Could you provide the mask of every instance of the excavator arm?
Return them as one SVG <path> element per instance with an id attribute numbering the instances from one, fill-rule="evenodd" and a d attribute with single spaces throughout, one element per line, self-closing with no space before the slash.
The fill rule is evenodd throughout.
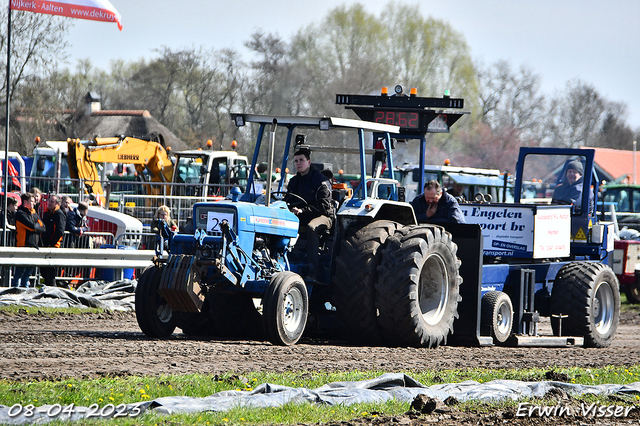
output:
<path id="1" fill-rule="evenodd" d="M 71 178 L 84 180 L 87 191 L 97 194 L 103 194 L 100 177 L 95 164 L 106 162 L 128 164 L 134 164 L 139 173 L 148 170 L 152 182 L 171 182 L 173 174 L 173 164 L 166 149 L 160 143 L 131 137 L 117 137 L 101 138 L 97 137 L 89 141 L 82 141 L 75 139 L 68 139 L 68 160 Z"/>

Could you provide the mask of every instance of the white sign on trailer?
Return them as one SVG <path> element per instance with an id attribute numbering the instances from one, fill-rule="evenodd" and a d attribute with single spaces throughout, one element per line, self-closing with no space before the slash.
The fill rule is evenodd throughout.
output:
<path id="1" fill-rule="evenodd" d="M 570 207 L 564 206 L 544 206 L 534 205 L 528 206 L 508 204 L 501 205 L 471 204 L 460 204 L 466 223 L 477 224 L 481 227 L 483 236 L 483 252 L 485 256 L 517 257 L 530 258 L 564 257 L 569 255 L 571 223 L 570 218 Z"/>

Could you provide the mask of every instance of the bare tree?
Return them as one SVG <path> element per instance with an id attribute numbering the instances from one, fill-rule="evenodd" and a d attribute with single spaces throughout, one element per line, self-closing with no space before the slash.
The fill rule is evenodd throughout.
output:
<path id="1" fill-rule="evenodd" d="M 627 108 L 626 104 L 612 102 L 608 102 L 607 110 L 602 121 L 602 125 L 599 133 L 596 137 L 594 146 L 618 149 L 624 149 L 629 150 L 633 149 L 633 141 L 637 140 L 631 128 L 626 124 Z"/>
<path id="2" fill-rule="evenodd" d="M 530 68 L 523 66 L 516 72 L 512 71 L 510 64 L 505 61 L 499 61 L 486 68 L 479 67 L 478 76 L 479 89 L 478 93 L 481 113 L 481 120 L 494 129 L 515 129 L 521 134 L 526 137 L 538 140 L 542 138 L 542 126 L 546 112 L 545 97 L 540 94 L 540 76 L 534 73 Z"/>
<path id="3" fill-rule="evenodd" d="M 251 39 L 244 44 L 256 55 L 256 59 L 249 63 L 249 80 L 246 89 L 247 110 L 256 113 L 294 114 L 296 101 L 291 99 L 297 85 L 290 77 L 290 71 L 291 59 L 289 50 L 290 46 L 276 34 L 266 34 L 261 31 L 257 31 L 251 35 Z"/>
<path id="4" fill-rule="evenodd" d="M 470 131 L 463 131 L 458 135 L 461 139 L 463 148 L 460 152 L 453 155 L 451 160 L 456 164 L 478 167 L 491 168 L 495 168 L 501 170 L 509 170 L 513 171 L 515 167 L 515 161 L 518 155 L 519 148 L 522 146 L 537 146 L 537 141 L 528 139 L 517 129 L 513 127 L 502 126 L 497 128 L 492 128 L 484 122 L 476 122 Z"/>
<path id="5" fill-rule="evenodd" d="M 173 126 L 176 112 L 170 106 L 176 103 L 177 90 L 183 71 L 183 63 L 190 54 L 188 50 L 173 51 L 167 47 L 156 50 L 161 56 L 140 67 L 132 77 L 131 88 L 137 95 L 138 109 L 146 109 L 163 124 Z"/>
<path id="6" fill-rule="evenodd" d="M 587 146 L 597 146 L 607 116 L 614 117 L 618 116 L 621 105 L 612 103 L 603 98 L 593 85 L 577 80 L 573 80 L 567 83 L 565 91 L 560 93 L 552 101 L 546 128 L 547 132 L 547 144 L 554 146 L 574 147 Z"/>
<path id="7" fill-rule="evenodd" d="M 7 6 L 0 9 L 0 23 L 8 22 L 8 13 L 12 13 L 11 44 L 11 75 L 8 82 L 4 71 L 1 78 L 3 94 L 9 89 L 9 97 L 12 108 L 33 109 L 36 104 L 28 104 L 16 97 L 20 85 L 29 80 L 35 80 L 48 77 L 50 71 L 56 69 L 59 62 L 67 59 L 66 51 L 68 44 L 65 39 L 70 23 L 63 18 L 40 14 L 18 11 L 9 11 Z M 33 147 L 33 136 L 29 137 L 30 141 L 23 137 L 20 127 L 27 128 L 43 123 L 48 119 L 45 115 L 30 116 L 23 119 L 17 116 L 12 111 L 11 134 L 11 149 L 18 150 L 24 154 L 30 152 Z M 5 70 L 6 64 L 8 41 L 8 26 L 3 24 L 0 28 L 0 69 Z M 2 110 L 6 110 L 5 95 L 0 100 Z M 4 131 L 1 138 L 4 141 Z M 1 123 L 4 127 L 4 118 Z"/>
<path id="8" fill-rule="evenodd" d="M 387 45 L 389 46 L 387 64 L 393 71 L 393 76 L 399 82 L 416 88 L 422 96 L 442 96 L 448 89 L 455 97 L 463 97 L 470 101 L 476 96 L 475 68 L 471 59 L 469 48 L 463 36 L 444 21 L 422 16 L 417 5 L 411 6 L 393 3 L 389 3 L 380 21 L 389 27 Z"/>

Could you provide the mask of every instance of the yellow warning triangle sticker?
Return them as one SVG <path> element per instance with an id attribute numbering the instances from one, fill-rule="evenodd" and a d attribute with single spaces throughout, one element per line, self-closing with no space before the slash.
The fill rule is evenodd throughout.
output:
<path id="1" fill-rule="evenodd" d="M 579 229 L 574 238 L 574 240 L 579 240 L 586 241 L 587 239 L 586 235 L 581 227 Z"/>

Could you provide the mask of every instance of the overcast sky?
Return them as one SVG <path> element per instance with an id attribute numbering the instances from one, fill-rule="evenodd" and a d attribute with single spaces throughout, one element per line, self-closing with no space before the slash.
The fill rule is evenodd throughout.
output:
<path id="1" fill-rule="evenodd" d="M 606 2 L 591 0 L 447 0 L 400 1 L 409 5 L 418 4 L 423 15 L 444 20 L 465 37 L 474 59 L 489 64 L 501 59 L 508 60 L 515 69 L 524 63 L 542 76 L 542 92 L 551 95 L 563 89 L 568 80 L 578 79 L 591 84 L 608 100 L 627 103 L 629 113 L 627 123 L 634 129 L 640 128 L 640 0 L 613 0 Z M 287 41 L 301 28 L 313 23 L 320 23 L 330 10 L 340 5 L 357 3 L 351 0 L 187 0 L 110 0 L 122 17 L 123 31 L 118 31 L 116 24 L 76 20 L 70 32 L 71 60 L 87 58 L 97 67 L 107 68 L 113 59 L 133 60 L 154 57 L 153 49 L 162 47 L 179 48 L 184 47 L 233 48 L 247 56 L 243 44 L 256 29 L 269 33 L 277 33 Z M 388 0 L 363 0 L 367 10 L 378 17 Z M 381 86 L 393 86 L 397 82 L 381 82 Z M 441 94 L 420 94 L 424 96 L 437 96 Z"/>

